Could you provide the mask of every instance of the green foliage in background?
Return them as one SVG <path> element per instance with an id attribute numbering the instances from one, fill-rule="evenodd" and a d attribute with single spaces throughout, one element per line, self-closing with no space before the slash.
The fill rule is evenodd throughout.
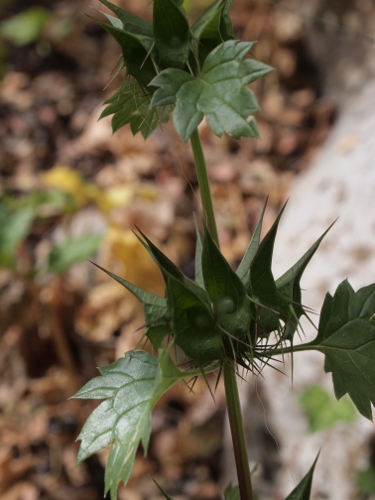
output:
<path id="1" fill-rule="evenodd" d="M 355 407 L 351 401 L 347 398 L 343 398 L 338 401 L 331 397 L 329 393 L 325 389 L 317 385 L 309 387 L 299 398 L 299 401 L 305 412 L 308 418 L 310 431 L 313 432 L 319 431 L 334 426 L 337 422 L 353 423 L 356 419 L 357 415 Z"/>
<path id="2" fill-rule="evenodd" d="M 51 16 L 51 13 L 42 7 L 32 7 L 19 13 L 0 23 L 0 36 L 13 44 L 17 46 L 23 46 L 38 41 Z"/>

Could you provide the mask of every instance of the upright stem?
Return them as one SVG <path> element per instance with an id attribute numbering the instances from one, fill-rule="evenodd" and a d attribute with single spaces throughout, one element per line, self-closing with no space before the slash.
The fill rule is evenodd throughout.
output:
<path id="1" fill-rule="evenodd" d="M 229 420 L 230 425 L 238 480 L 241 500 L 253 500 L 253 494 L 250 471 L 245 438 L 237 383 L 234 363 L 225 362 L 223 370 Z M 219 242 L 211 194 L 206 165 L 198 130 L 196 129 L 191 136 L 191 141 L 196 167 L 197 177 L 201 195 L 203 209 L 206 219 L 206 223 L 209 231 L 212 237 L 219 246 Z"/>
<path id="2" fill-rule="evenodd" d="M 215 218 L 209 182 L 206 164 L 199 135 L 197 128 L 192 134 L 190 138 L 194 156 L 198 181 L 204 214 L 205 215 L 207 227 L 212 237 L 219 246 L 219 242 Z"/>

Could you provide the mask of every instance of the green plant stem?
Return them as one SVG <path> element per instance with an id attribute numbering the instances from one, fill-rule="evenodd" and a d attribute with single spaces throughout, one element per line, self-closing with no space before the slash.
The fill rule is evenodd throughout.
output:
<path id="1" fill-rule="evenodd" d="M 223 367 L 225 390 L 226 394 L 228 414 L 232 438 L 238 480 L 241 500 L 253 500 L 253 494 L 250 471 L 245 438 L 235 368 L 234 363 L 226 362 Z M 206 219 L 206 223 L 212 237 L 219 246 L 219 242 L 210 188 L 205 160 L 198 130 L 196 129 L 191 136 L 191 141 L 196 167 L 197 176 L 201 195 L 203 209 Z"/>
<path id="2" fill-rule="evenodd" d="M 224 380 L 230 426 L 237 472 L 238 482 L 241 500 L 253 500 L 253 494 L 250 470 L 242 418 L 235 368 L 234 364 L 230 365 L 229 362 L 224 365 Z"/>
<path id="3" fill-rule="evenodd" d="M 219 247 L 219 242 L 215 218 L 209 182 L 206 164 L 200 139 L 197 128 L 192 134 L 190 138 L 194 156 L 197 176 L 205 219 L 209 231 L 212 237 Z"/>

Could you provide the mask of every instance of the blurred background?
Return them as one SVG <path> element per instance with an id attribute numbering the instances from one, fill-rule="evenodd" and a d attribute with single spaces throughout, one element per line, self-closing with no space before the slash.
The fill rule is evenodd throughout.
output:
<path id="1" fill-rule="evenodd" d="M 106 365 L 137 346 L 143 321 L 142 308 L 131 295 L 88 262 L 88 258 L 144 289 L 163 295 L 162 275 L 131 232 L 135 223 L 192 278 L 195 234 L 193 214 L 200 211 L 191 149 L 182 143 L 169 123 L 158 128 L 147 142 L 124 127 L 112 137 L 110 119 L 98 120 L 104 102 L 122 83 L 121 75 L 111 80 L 119 55 L 119 47 L 90 17 L 100 17 L 104 8 L 97 0 L 0 0 L 0 481 L 0 500 L 95 500 L 103 497 L 106 450 L 76 468 L 77 434 L 97 402 L 68 400 L 89 378 L 98 375 L 96 367 Z M 277 69 L 252 87 L 263 109 L 257 116 L 261 139 L 234 141 L 228 137 L 216 138 L 204 123 L 199 127 L 208 162 L 222 251 L 234 267 L 242 257 L 267 196 L 269 200 L 263 231 L 270 227 L 296 178 L 308 169 L 346 103 L 373 74 L 374 3 L 370 0 L 262 1 L 236 0 L 230 14 L 238 38 L 258 41 L 251 55 Z M 128 487 L 119 489 L 119 500 L 161 499 L 152 476 L 177 500 L 217 500 L 226 474 L 225 409 L 223 389 L 219 385 L 214 403 L 201 380 L 197 382 L 193 394 L 177 385 L 156 406 L 149 455 L 145 457 L 140 449 Z M 322 385 L 313 385 L 295 396 L 309 433 L 322 433 L 333 426 L 351 426 L 357 416 L 349 399 L 338 404 Z M 255 398 L 253 416 L 263 431 L 256 434 L 254 462 L 259 464 L 254 483 L 264 499 L 279 499 L 277 485 L 283 455 L 263 417 L 268 405 Z M 375 445 L 369 440 L 363 467 L 350 473 L 354 479 L 354 499 L 369 499 L 375 492 Z M 117 0 L 117 4 L 148 19 L 152 13 L 148 0 Z M 192 21 L 212 1 L 188 0 L 184 3 Z"/>

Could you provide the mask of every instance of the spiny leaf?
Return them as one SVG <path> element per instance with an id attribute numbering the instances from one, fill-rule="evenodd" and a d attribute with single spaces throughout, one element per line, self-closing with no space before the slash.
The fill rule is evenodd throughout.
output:
<path id="1" fill-rule="evenodd" d="M 272 263 L 274 244 L 280 219 L 285 208 L 285 204 L 272 227 L 262 241 L 250 265 L 250 276 L 248 284 L 248 292 L 256 301 L 272 310 L 268 310 L 262 307 L 258 308 L 258 320 L 265 334 L 278 329 L 279 323 L 279 316 L 277 312 L 279 309 L 279 300 L 275 282 L 272 271 Z"/>
<path id="2" fill-rule="evenodd" d="M 159 267 L 162 273 L 162 274 L 167 286 L 168 282 L 168 275 L 170 275 L 182 282 L 207 305 L 209 305 L 208 297 L 204 290 L 197 284 L 185 276 L 169 258 L 155 246 L 152 242 L 142 231 L 138 229 L 145 241 L 139 239 Z"/>
<path id="3" fill-rule="evenodd" d="M 298 261 L 298 262 L 276 281 L 276 285 L 280 298 L 280 308 L 282 312 L 282 318 L 287 325 L 288 330 L 286 338 L 292 340 L 294 334 L 296 330 L 299 318 L 304 314 L 304 310 L 301 304 L 302 298 L 300 283 L 303 274 L 306 268 L 319 246 L 325 236 L 332 226 L 332 224 L 322 235 Z"/>
<path id="4" fill-rule="evenodd" d="M 141 35 L 137 35 L 117 28 L 101 21 L 94 20 L 100 25 L 119 43 L 127 70 L 127 73 L 135 78 L 142 86 L 147 87 L 151 81 L 156 75 L 156 70 L 149 53 L 152 47 L 153 42 L 151 38 Z"/>
<path id="5" fill-rule="evenodd" d="M 154 41 L 161 63 L 162 67 L 184 68 L 188 60 L 190 47 L 190 30 L 186 15 L 182 7 L 179 7 L 174 0 L 154 0 L 153 13 Z"/>
<path id="6" fill-rule="evenodd" d="M 310 500 L 311 489 L 313 476 L 315 467 L 319 457 L 319 453 L 312 466 L 308 472 L 303 478 L 293 491 L 289 494 L 286 500 Z"/>
<path id="7" fill-rule="evenodd" d="M 99 119 L 113 114 L 112 123 L 112 133 L 129 123 L 134 136 L 140 131 L 145 139 L 153 132 L 160 123 L 166 123 L 172 110 L 172 106 L 150 108 L 150 97 L 147 91 L 140 86 L 137 81 L 132 81 L 127 83 L 110 98 L 106 100 L 104 104 L 108 104 L 101 114 Z"/>
<path id="8" fill-rule="evenodd" d="M 372 413 L 371 404 L 375 406 L 375 307 L 375 284 L 362 288 L 356 293 L 345 279 L 338 287 L 333 297 L 327 293 L 323 306 L 317 337 L 310 343 L 304 344 L 305 348 L 316 349 L 325 354 L 325 372 L 332 372 L 332 376 L 336 398 L 340 399 L 344 394 L 348 393 L 360 413 L 372 421 Z"/>
<path id="9" fill-rule="evenodd" d="M 116 498 L 118 485 L 121 480 L 126 483 L 130 476 L 133 467 L 136 451 L 141 441 L 146 451 L 151 431 L 151 409 L 150 402 L 155 390 L 155 383 L 157 358 L 143 351 L 130 351 L 126 356 L 101 369 L 102 375 L 91 380 L 73 397 L 80 399 L 105 399 L 87 420 L 78 438 L 81 442 L 77 460 L 78 464 L 95 452 L 112 445 L 107 464 L 105 479 L 105 494 L 110 490 L 112 500 Z"/>
<path id="10" fill-rule="evenodd" d="M 146 323 L 146 328 L 144 333 L 150 341 L 153 347 L 157 349 L 161 346 L 163 339 L 169 334 L 169 319 L 167 315 L 167 303 L 165 299 L 149 292 L 145 291 L 125 280 L 106 270 L 93 262 L 93 264 L 123 286 L 135 296 L 143 305 Z"/>
<path id="11" fill-rule="evenodd" d="M 99 1 L 117 15 L 121 22 L 122 29 L 136 35 L 141 35 L 153 38 L 153 30 L 151 24 L 144 20 L 132 14 L 113 4 L 107 0 L 101 0 Z"/>
<path id="12" fill-rule="evenodd" d="M 205 116 L 210 127 L 216 135 L 220 136 L 224 133 L 230 134 L 237 139 L 243 136 L 248 137 L 258 137 L 258 132 L 252 114 L 259 110 L 259 105 L 254 95 L 247 85 L 269 72 L 271 68 L 255 60 L 243 60 L 253 44 L 252 42 L 241 42 L 230 40 L 220 45 L 207 56 L 200 77 L 194 77 L 178 69 L 170 68 L 163 71 L 151 82 L 152 86 L 159 87 L 152 97 L 151 106 L 155 106 L 177 102 L 174 114 L 174 125 L 185 143 Z"/>
<path id="13" fill-rule="evenodd" d="M 218 320 L 222 327 L 236 337 L 246 340 L 250 325 L 251 320 L 250 301 L 247 296 L 245 287 L 237 274 L 233 271 L 213 240 L 207 228 L 205 226 L 202 254 L 202 266 L 205 288 L 210 296 L 213 303 Z"/>
<path id="14" fill-rule="evenodd" d="M 91 380 L 72 397 L 79 399 L 106 399 L 94 411 L 86 422 L 78 438 L 81 442 L 77 460 L 78 464 L 97 451 L 112 445 L 108 458 L 105 475 L 105 493 L 110 491 L 112 500 L 116 499 L 119 481 L 128 482 L 134 463 L 135 455 L 140 442 L 146 453 L 151 431 L 151 411 L 162 394 L 178 381 L 187 377 L 196 376 L 199 372 L 183 372 L 176 367 L 170 358 L 168 352 L 159 349 L 159 359 L 146 352 L 137 350 L 129 351 L 124 358 L 119 359 L 110 365 L 100 369 L 102 375 Z"/>
<path id="15" fill-rule="evenodd" d="M 220 32 L 220 24 L 222 17 L 222 13 L 224 5 L 224 0 L 216 0 L 196 21 L 192 26 L 191 31 L 193 36 L 192 45 L 192 50 L 199 60 L 200 66 L 202 66 L 208 54 L 224 41 Z"/>
<path id="16" fill-rule="evenodd" d="M 226 0 L 222 14 L 220 26 L 220 30 L 222 37 L 224 41 L 233 39 L 234 41 L 235 37 L 231 20 L 229 14 L 229 12 L 233 4 L 234 0 Z"/>
<path id="17" fill-rule="evenodd" d="M 264 206 L 260 218 L 255 229 L 250 242 L 242 260 L 236 272 L 239 277 L 243 282 L 246 286 L 248 284 L 250 277 L 249 271 L 251 263 L 259 247 L 260 243 L 260 239 L 263 221 L 264 215 L 266 208 L 267 202 Z"/>
<path id="18" fill-rule="evenodd" d="M 202 367 L 214 361 L 222 359 L 222 334 L 220 329 L 215 323 L 212 313 L 205 303 L 201 301 L 197 295 L 182 282 L 170 275 L 168 279 L 167 287 L 168 301 L 171 307 L 173 323 L 173 328 L 175 341 L 181 348 L 187 356 L 194 360 L 197 365 Z"/>

